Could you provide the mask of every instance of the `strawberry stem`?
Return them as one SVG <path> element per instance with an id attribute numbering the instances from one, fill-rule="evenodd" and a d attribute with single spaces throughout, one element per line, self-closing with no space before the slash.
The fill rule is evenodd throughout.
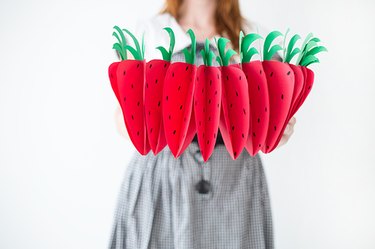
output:
<path id="1" fill-rule="evenodd" d="M 193 64 L 195 64 L 196 54 L 196 38 L 194 33 L 190 28 L 187 32 L 189 35 L 192 43 L 191 46 L 191 51 L 189 52 L 190 51 L 186 48 L 183 49 L 183 52 L 185 56 L 185 59 L 186 63 Z"/>
<path id="2" fill-rule="evenodd" d="M 319 60 L 315 55 L 321 52 L 327 52 L 328 50 L 323 46 L 319 46 L 318 43 L 321 39 L 314 37 L 313 36 L 311 32 L 306 38 L 303 44 L 301 49 L 302 51 L 299 56 L 297 60 L 296 65 L 300 65 L 306 67 L 313 63 L 317 63 L 320 61 Z"/>
<path id="3" fill-rule="evenodd" d="M 144 33 L 142 36 L 142 49 L 141 49 L 138 41 L 134 35 L 128 30 L 127 29 L 123 29 L 132 39 L 134 43 L 136 48 L 135 49 L 129 45 L 125 45 L 125 49 L 129 50 L 129 51 L 133 56 L 135 60 L 143 60 L 144 58 Z"/>
<path id="4" fill-rule="evenodd" d="M 226 44 L 231 41 L 230 40 L 226 38 L 222 37 L 220 37 L 217 42 L 217 46 L 219 53 L 218 57 L 217 55 L 216 58 L 217 62 L 221 65 L 219 66 L 228 66 L 230 61 L 230 59 L 233 55 L 238 54 L 232 49 L 227 49 L 229 50 L 225 51 Z"/>
<path id="5" fill-rule="evenodd" d="M 243 38 L 243 33 L 241 30 L 240 35 L 240 45 L 239 49 L 241 56 L 241 63 L 245 63 L 250 62 L 250 61 L 255 54 L 259 54 L 259 52 L 255 47 L 251 47 L 251 44 L 257 40 L 259 39 L 263 39 L 259 34 L 253 33 L 248 34 L 245 36 Z"/>
<path id="6" fill-rule="evenodd" d="M 163 60 L 167 61 L 171 61 L 172 56 L 175 44 L 175 36 L 173 31 L 170 27 L 166 27 L 163 29 L 167 31 L 170 38 L 169 52 L 164 47 L 160 46 L 155 49 L 159 49 L 162 54 Z"/>
<path id="7" fill-rule="evenodd" d="M 289 63 L 290 63 L 293 57 L 299 53 L 301 53 L 301 50 L 298 48 L 294 48 L 295 44 L 301 37 L 297 34 L 295 34 L 290 40 L 288 44 L 288 48 L 284 47 L 284 51 L 285 49 L 286 51 L 284 59 L 284 62 Z"/>
<path id="8" fill-rule="evenodd" d="M 209 45 L 209 41 L 206 37 L 204 49 L 203 48 L 200 52 L 203 58 L 204 64 L 204 65 L 208 66 L 212 66 L 212 61 L 215 56 L 215 53 L 210 49 Z"/>
<path id="9" fill-rule="evenodd" d="M 270 33 L 269 33 L 266 38 L 265 40 L 264 47 L 264 55 L 263 59 L 264 61 L 269 60 L 271 60 L 274 55 L 277 51 L 282 50 L 282 47 L 279 45 L 275 45 L 271 47 L 272 42 L 279 36 L 284 36 L 278 31 L 274 31 Z"/>
<path id="10" fill-rule="evenodd" d="M 111 34 L 116 38 L 118 42 L 116 43 L 114 43 L 113 48 L 114 49 L 117 51 L 121 59 L 122 60 L 123 60 L 127 59 L 127 55 L 125 45 L 126 47 L 126 40 L 124 35 L 122 31 L 118 26 L 116 26 L 112 27 L 116 30 Z M 119 36 L 115 31 L 117 31 L 120 35 L 120 37 Z M 120 38 L 121 37 L 121 40 Z"/>

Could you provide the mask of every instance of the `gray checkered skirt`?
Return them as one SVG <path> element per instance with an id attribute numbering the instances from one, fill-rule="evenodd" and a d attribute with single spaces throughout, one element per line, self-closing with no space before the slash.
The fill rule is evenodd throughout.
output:
<path id="1" fill-rule="evenodd" d="M 239 249 L 272 249 L 274 245 L 271 207 L 265 174 L 259 154 L 253 157 L 244 149 L 236 160 L 232 159 L 223 144 L 216 144 L 214 152 L 205 164 L 196 142 L 192 142 L 179 158 L 175 159 L 168 146 L 155 156 L 151 151 L 145 157 L 135 152 L 125 172 L 118 199 L 109 245 L 109 249 Z M 207 188 L 198 188 L 197 184 L 204 178 Z M 183 60 L 182 53 L 176 54 L 174 60 Z M 202 59 L 197 52 L 197 60 L 202 64 Z M 198 44 L 197 51 L 204 45 Z"/>

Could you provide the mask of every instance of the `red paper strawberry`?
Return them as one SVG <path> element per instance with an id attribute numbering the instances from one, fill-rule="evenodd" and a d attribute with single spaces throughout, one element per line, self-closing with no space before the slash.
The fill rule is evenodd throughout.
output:
<path id="1" fill-rule="evenodd" d="M 119 55 L 121 60 L 125 60 L 127 59 L 127 55 L 125 47 L 126 45 L 126 40 L 124 35 L 122 31 L 118 26 L 114 26 L 114 28 L 120 35 L 120 36 L 115 32 L 111 35 L 115 36 L 118 42 L 113 45 L 113 49 L 117 51 Z M 118 90 L 117 79 L 117 69 L 120 62 L 114 62 L 109 66 L 108 71 L 109 77 L 112 89 L 121 107 L 121 102 Z"/>
<path id="2" fill-rule="evenodd" d="M 197 69 L 195 65 L 196 41 L 193 31 L 189 28 L 188 33 L 190 36 L 192 43 L 190 53 L 187 48 L 183 50 L 186 62 L 178 62 L 172 63 L 169 67 L 164 81 L 163 104 L 163 120 L 166 140 L 171 151 L 175 158 L 182 154 L 182 153 L 192 141 L 196 132 L 195 125 L 195 121 L 193 111 L 193 97 L 195 86 L 196 73 Z"/>
<path id="3" fill-rule="evenodd" d="M 275 146 L 284 126 L 284 124 L 287 120 L 293 96 L 295 76 L 293 71 L 288 64 L 278 61 L 272 61 L 271 59 L 277 51 L 282 50 L 281 46 L 277 45 L 270 47 L 275 38 L 283 35 L 277 31 L 273 31 L 266 37 L 264 45 L 264 59 L 262 63 L 267 79 L 270 109 L 270 116 L 266 142 L 262 149 L 263 152 L 268 153 L 272 151 Z"/>
<path id="4" fill-rule="evenodd" d="M 171 63 L 171 59 L 175 43 L 175 37 L 172 29 L 167 27 L 168 28 L 164 28 L 168 33 L 170 37 L 170 41 L 169 52 L 163 47 L 157 47 L 161 52 L 164 60 L 156 59 L 152 60 L 147 63 L 146 68 L 145 97 L 144 105 L 145 107 L 146 120 L 147 132 L 150 145 L 152 150 L 155 155 L 159 153 L 167 144 L 164 132 L 163 118 L 162 113 L 164 81 L 167 71 Z"/>
<path id="5" fill-rule="evenodd" d="M 131 32 L 126 29 L 123 30 L 130 35 L 134 42 L 136 49 L 128 45 L 124 47 L 134 56 L 134 60 L 124 60 L 119 63 L 117 70 L 117 80 L 119 96 L 122 103 L 122 110 L 126 127 L 130 138 L 135 147 L 140 154 L 145 155 L 150 151 L 150 147 L 148 141 L 145 121 L 144 112 L 144 94 L 145 72 L 144 47 L 144 43 L 142 38 L 142 48 L 140 48 L 138 41 Z"/>
<path id="6" fill-rule="evenodd" d="M 250 124 L 247 142 L 245 147 L 251 156 L 255 156 L 264 144 L 267 136 L 269 117 L 269 100 L 267 80 L 261 61 L 250 61 L 253 56 L 259 53 L 255 47 L 249 48 L 253 42 L 262 37 L 254 33 L 247 34 L 242 41 L 243 34 L 241 31 L 240 38 L 240 46 L 242 69 L 246 77 L 248 84 L 250 109 L 251 115 L 249 115 Z"/>
<path id="7" fill-rule="evenodd" d="M 209 49 L 209 40 L 206 38 L 205 48 L 200 51 L 203 57 L 204 65 L 199 66 L 197 73 L 194 97 L 194 110 L 199 144 L 201 153 L 204 161 L 207 161 L 210 157 L 214 149 L 216 141 L 220 117 L 221 99 L 221 80 L 219 68 L 212 66 L 212 60 L 215 56 L 214 52 Z"/>
<path id="8" fill-rule="evenodd" d="M 230 48 L 226 53 L 225 50 L 226 45 L 229 41 L 228 39 L 221 37 L 217 42 L 217 46 L 220 54 L 216 58 L 220 65 L 222 82 L 222 107 L 221 116 L 219 124 L 220 131 L 222 135 L 224 143 L 229 153 L 233 160 L 237 159 L 241 153 L 246 143 L 249 130 L 249 117 L 250 113 L 249 108 L 249 98 L 247 82 L 244 74 L 242 70 L 236 66 L 229 66 L 230 59 L 236 52 Z"/>

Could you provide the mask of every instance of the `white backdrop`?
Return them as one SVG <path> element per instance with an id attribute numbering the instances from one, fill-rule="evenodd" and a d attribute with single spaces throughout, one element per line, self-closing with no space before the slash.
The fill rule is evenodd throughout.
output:
<path id="1" fill-rule="evenodd" d="M 138 19 L 152 16 L 162 6 L 162 0 L 114 1 L 81 1 L 1 0 L 0 6 L 0 249 L 49 248 L 58 249 L 107 248 L 118 191 L 130 156 L 134 151 L 132 145 L 117 133 L 114 118 L 116 102 L 107 77 L 107 66 L 116 59 L 111 48 L 115 39 L 111 36 L 114 24 L 131 29 Z M 311 31 L 321 39 L 330 52 L 319 55 L 323 63 L 313 66 L 316 76 L 315 85 L 307 100 L 296 116 L 295 132 L 288 144 L 270 154 L 262 156 L 270 190 L 275 230 L 276 249 L 371 249 L 375 248 L 375 131 L 375 90 L 373 50 L 375 1 L 371 0 L 319 0 L 311 1 L 291 0 L 243 1 L 241 2 L 244 15 L 268 28 L 284 31 L 290 26 L 291 31 L 304 35 Z M 147 4 L 148 9 L 140 10 Z"/>

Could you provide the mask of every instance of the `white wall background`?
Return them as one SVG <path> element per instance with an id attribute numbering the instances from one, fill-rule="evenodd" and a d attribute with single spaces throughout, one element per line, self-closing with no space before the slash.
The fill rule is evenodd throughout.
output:
<path id="1" fill-rule="evenodd" d="M 49 248 L 60 249 L 107 248 L 117 194 L 129 157 L 134 151 L 132 145 L 117 133 L 114 118 L 116 102 L 107 77 L 107 67 L 115 58 L 111 48 L 114 40 L 111 34 L 113 25 L 132 28 L 138 18 L 147 18 L 160 9 L 163 0 L 153 1 L 140 0 L 84 1 L 1 0 L 0 5 L 0 249 Z M 319 0 L 311 1 L 291 0 L 243 1 L 242 10 L 245 15 L 271 29 L 290 30 L 304 35 L 311 31 L 323 40 L 330 53 L 320 54 L 322 63 L 313 66 L 316 76 L 314 88 L 296 118 L 295 132 L 288 144 L 271 154 L 262 156 L 268 179 L 274 216 L 276 248 L 281 249 L 375 249 L 375 113 L 374 46 L 375 2 L 371 0 Z M 141 10 L 147 4 L 148 9 Z"/>

